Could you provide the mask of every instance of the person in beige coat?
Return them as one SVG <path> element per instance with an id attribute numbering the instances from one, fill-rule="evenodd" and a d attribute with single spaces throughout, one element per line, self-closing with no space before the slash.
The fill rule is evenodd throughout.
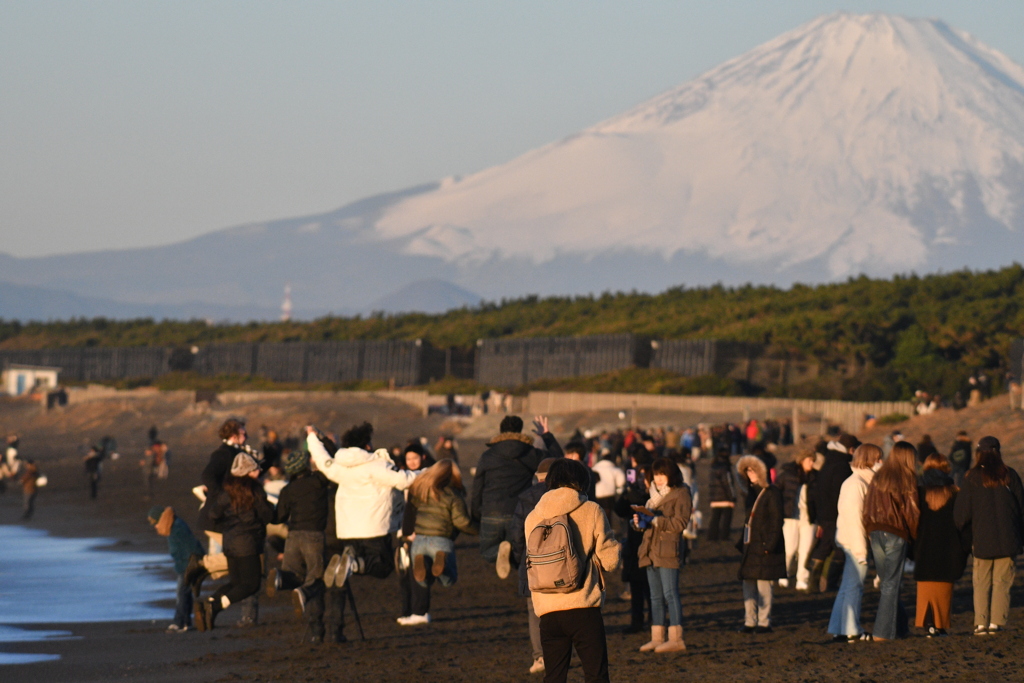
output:
<path id="1" fill-rule="evenodd" d="M 586 559 L 582 585 L 578 590 L 567 593 L 532 593 L 534 610 L 540 621 L 541 640 L 545 666 L 545 683 L 563 682 L 567 678 L 573 646 L 577 652 L 587 681 L 609 681 L 607 644 L 601 608 L 604 598 L 604 582 L 602 572 L 614 571 L 618 567 L 620 546 L 613 533 L 605 513 L 597 503 L 588 500 L 584 493 L 590 485 L 589 472 L 582 464 L 570 459 L 558 459 L 551 465 L 546 481 L 549 488 L 526 519 L 524 527 L 527 538 L 535 527 L 544 520 L 567 514 L 572 524 L 573 544 Z"/>

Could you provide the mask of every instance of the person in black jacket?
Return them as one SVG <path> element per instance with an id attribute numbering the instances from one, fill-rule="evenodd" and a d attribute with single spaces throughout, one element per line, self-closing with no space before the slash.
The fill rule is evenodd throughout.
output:
<path id="1" fill-rule="evenodd" d="M 509 415 L 502 420 L 500 426 L 501 432 L 487 443 L 489 447 L 481 456 L 473 478 L 471 502 L 471 516 L 474 522 L 479 522 L 481 555 L 489 562 L 495 563 L 499 578 L 507 578 L 511 569 L 510 558 L 511 546 L 508 541 L 508 527 L 520 494 L 531 485 L 538 464 L 547 457 L 563 457 L 562 449 L 548 428 L 548 418 L 539 415 L 534 419 L 535 433 L 541 436 L 548 450 L 534 448 L 532 437 L 522 434 L 523 420 L 517 416 Z"/>
<path id="2" fill-rule="evenodd" d="M 975 635 L 985 635 L 1002 631 L 1008 621 L 1010 602 L 1010 591 L 1014 578 L 1016 556 L 1021 553 L 1024 542 L 1024 488 L 1018 473 L 1004 464 L 998 439 L 988 435 L 977 442 L 976 465 L 965 476 L 963 490 L 958 494 L 954 507 L 954 516 L 957 527 L 964 532 L 970 529 L 972 539 L 975 627 Z"/>
<path id="3" fill-rule="evenodd" d="M 783 498 L 787 577 L 779 581 L 780 587 L 789 587 L 790 578 L 795 578 L 795 586 L 797 590 L 809 590 L 809 572 L 806 565 L 817 532 L 816 519 L 815 492 L 814 485 L 817 473 L 814 469 L 815 455 L 813 451 L 801 451 L 794 461 L 786 463 L 780 468 L 776 483 L 782 494 Z"/>
<path id="4" fill-rule="evenodd" d="M 510 526 L 510 538 L 512 557 L 518 565 L 518 595 L 526 600 L 528 616 L 528 628 L 532 649 L 533 663 L 529 669 L 529 673 L 538 673 L 545 670 L 540 634 L 540 621 L 534 610 L 532 598 L 529 588 L 525 561 L 526 551 L 526 542 L 525 519 L 533 510 L 542 496 L 547 492 L 545 480 L 549 469 L 555 458 L 546 458 L 539 463 L 535 476 L 535 484 L 519 495 Z"/>
<path id="5" fill-rule="evenodd" d="M 835 538 L 839 496 L 843 482 L 852 474 L 851 462 L 853 451 L 861 444 L 857 438 L 848 434 L 843 434 L 837 441 L 829 442 L 824 454 L 824 462 L 816 477 L 814 498 L 818 527 L 816 544 L 811 554 L 809 586 L 822 592 L 837 589 L 846 554 L 836 551 Z M 826 559 L 832 558 L 827 575 L 822 577 Z"/>
<path id="6" fill-rule="evenodd" d="M 751 490 L 756 491 L 756 496 L 749 510 L 743 536 L 737 545 L 743 554 L 738 574 L 743 586 L 744 606 L 745 610 L 743 633 L 768 633 L 772 631 L 770 620 L 772 604 L 772 582 L 786 577 L 782 495 L 778 488 L 769 482 L 767 469 L 763 461 L 755 456 L 743 456 L 737 464 L 737 471 L 741 477 L 749 482 Z"/>
<path id="7" fill-rule="evenodd" d="M 948 457 L 952 476 L 956 485 L 962 488 L 964 476 L 970 468 L 972 455 L 971 441 L 966 431 L 961 430 L 957 434 L 953 443 L 950 449 Z"/>
<path id="8" fill-rule="evenodd" d="M 209 518 L 222 528 L 224 553 L 227 558 L 229 581 L 218 589 L 211 598 L 196 604 L 195 623 L 200 631 L 213 630 L 217 615 L 232 604 L 239 602 L 259 591 L 262 574 L 261 556 L 266 538 L 266 525 L 274 519 L 274 509 L 267 500 L 265 492 L 256 480 L 260 473 L 258 462 L 247 453 L 238 453 L 223 486 L 214 499 L 209 501 Z"/>
<path id="9" fill-rule="evenodd" d="M 285 543 L 281 571 L 271 569 L 268 575 L 266 589 L 268 597 L 273 597 L 281 589 L 292 590 L 297 612 L 305 616 L 309 626 L 309 643 L 320 644 L 324 636 L 323 614 L 324 531 L 327 523 L 328 503 L 328 480 L 320 472 L 311 472 L 308 454 L 295 450 L 283 457 L 284 471 L 291 481 L 281 490 L 275 513 L 275 523 L 288 525 L 288 535 Z"/>
<path id="10" fill-rule="evenodd" d="M 711 517 L 708 533 L 708 541 L 728 541 L 731 533 L 731 524 L 733 513 L 737 499 L 735 483 L 732 472 L 732 465 L 730 459 L 730 449 L 726 446 L 720 446 L 710 467 L 709 493 L 711 512 Z"/>
<path id="11" fill-rule="evenodd" d="M 965 547 L 955 524 L 953 511 L 958 488 L 949 474 L 950 465 L 941 454 L 932 453 L 925 461 L 918 491 L 920 515 L 914 547 L 914 576 L 917 583 L 917 604 L 915 625 L 919 628 L 927 628 L 927 637 L 944 636 L 949 627 L 954 583 L 963 575 L 970 544 Z"/>
<path id="12" fill-rule="evenodd" d="M 626 538 L 622 552 L 622 581 L 630 585 L 631 621 L 625 632 L 630 634 L 644 631 L 646 627 L 644 606 L 647 602 L 647 619 L 653 621 L 652 607 L 650 599 L 650 589 L 646 569 L 639 567 L 638 552 L 643 539 L 643 531 L 633 528 L 633 524 L 626 524 Z M 651 480 L 650 468 L 652 461 L 650 453 L 641 445 L 636 445 L 630 448 L 630 467 L 626 472 L 627 484 L 615 504 L 615 514 L 625 520 L 632 520 L 635 513 L 631 505 L 645 505 L 649 497 L 647 482 Z"/>

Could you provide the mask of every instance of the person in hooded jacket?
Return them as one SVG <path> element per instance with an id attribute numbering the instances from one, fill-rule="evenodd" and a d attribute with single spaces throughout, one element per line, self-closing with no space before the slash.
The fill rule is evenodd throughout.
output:
<path id="1" fill-rule="evenodd" d="M 415 479 L 415 473 L 396 469 L 386 449 L 372 450 L 373 425 L 366 422 L 353 427 L 343 434 L 340 449 L 331 455 L 325 447 L 324 440 L 313 426 L 307 426 L 307 445 L 310 455 L 318 470 L 329 480 L 338 485 L 335 501 L 336 534 L 344 549 L 341 554 L 332 556 L 323 574 L 326 588 L 342 588 L 352 574 L 365 574 L 381 579 L 390 575 L 395 567 L 390 532 L 392 520 L 393 490 L 406 490 Z"/>
<path id="2" fill-rule="evenodd" d="M 862 444 L 854 450 L 851 476 L 843 483 L 838 502 L 836 544 L 846 555 L 840 587 L 834 602 L 827 632 L 832 635 L 835 642 L 854 642 L 871 638 L 863 632 L 860 619 L 864 585 L 868 567 L 869 545 L 863 521 L 863 502 L 882 456 L 881 448 L 873 444 Z"/>
<path id="3" fill-rule="evenodd" d="M 266 539 L 266 525 L 273 521 L 274 510 L 256 479 L 260 475 L 259 463 L 248 453 L 237 453 L 228 476 L 214 499 L 208 501 L 208 517 L 222 529 L 224 554 L 227 558 L 229 581 L 223 585 L 207 600 L 197 603 L 195 613 L 196 625 L 200 631 L 213 630 L 218 613 L 232 605 L 254 594 L 259 590 L 262 573 L 261 557 Z"/>
<path id="4" fill-rule="evenodd" d="M 709 541 L 728 541 L 731 534 L 731 523 L 737 499 L 736 486 L 732 471 L 732 464 L 730 458 L 730 449 L 726 446 L 720 446 L 717 450 L 709 471 L 709 493 L 711 512 L 711 518 L 707 536 Z"/>
<path id="5" fill-rule="evenodd" d="M 525 519 L 524 532 L 528 538 L 532 530 L 546 519 L 567 515 L 570 521 L 574 546 L 584 559 L 584 572 L 581 586 L 573 592 L 563 593 L 532 592 L 534 610 L 540 619 L 540 630 L 545 669 L 545 683 L 564 683 L 567 679 L 573 647 L 578 654 L 586 682 L 592 683 L 609 681 L 608 649 L 601 607 L 604 601 L 604 583 L 602 572 L 613 571 L 618 567 L 620 546 L 602 509 L 594 501 L 588 501 L 584 492 L 590 485 L 590 474 L 579 462 L 559 457 L 551 466 L 546 481 L 548 490 Z"/>
<path id="6" fill-rule="evenodd" d="M 977 444 L 975 465 L 964 478 L 964 486 L 958 495 L 954 507 L 954 516 L 957 527 L 972 537 L 975 635 L 989 635 L 1002 631 L 1007 624 L 1010 606 L 1010 594 L 1015 572 L 1015 558 L 1021 553 L 1024 542 L 1024 488 L 1017 472 L 1003 463 L 999 439 L 986 435 Z"/>
<path id="7" fill-rule="evenodd" d="M 755 456 L 744 456 L 738 462 L 736 467 L 740 477 L 748 482 L 750 489 L 755 495 L 749 508 L 743 536 L 737 544 L 737 548 L 743 553 L 738 574 L 742 582 L 745 611 L 743 633 L 767 633 L 772 631 L 770 619 L 772 606 L 772 582 L 786 577 L 785 556 L 785 545 L 783 533 L 783 505 L 781 491 L 769 482 L 767 469 L 763 461 Z"/>
<path id="8" fill-rule="evenodd" d="M 951 469 L 951 474 L 957 487 L 962 489 L 964 477 L 971 466 L 972 452 L 972 448 L 970 439 L 966 431 L 961 430 L 957 434 L 953 443 L 950 448 L 948 459 Z"/>
<path id="9" fill-rule="evenodd" d="M 670 652 L 685 651 L 686 647 L 683 639 L 682 614 L 679 590 L 679 573 L 682 563 L 684 540 L 682 535 L 690 520 L 693 502 L 690 488 L 685 485 L 679 468 L 669 458 L 657 458 L 652 465 L 652 478 L 649 489 L 649 498 L 643 507 L 656 513 L 643 530 L 643 538 L 638 553 L 638 563 L 641 568 L 646 567 L 651 594 L 652 618 L 651 640 L 641 647 L 639 651 Z M 633 525 L 639 527 L 641 520 L 640 515 L 634 515 Z M 668 630 L 666 639 L 665 617 L 668 612 Z"/>
<path id="10" fill-rule="evenodd" d="M 919 502 L 920 516 L 914 550 L 915 567 L 914 574 L 917 585 L 916 627 L 927 629 L 927 637 L 945 636 L 949 628 L 954 583 L 963 575 L 970 544 L 965 544 L 955 524 L 954 509 L 958 488 L 950 475 L 950 466 L 945 457 L 935 452 L 925 459 L 919 489 Z"/>
<path id="11" fill-rule="evenodd" d="M 504 580 L 511 572 L 509 533 L 508 528 L 520 494 L 530 486 L 538 464 L 547 457 L 563 457 L 562 449 L 548 428 L 548 418 L 538 415 L 534 421 L 535 432 L 544 442 L 546 450 L 535 448 L 532 437 L 522 434 L 523 422 L 519 416 L 509 415 L 501 420 L 499 434 L 488 442 L 488 447 L 480 457 L 473 479 L 470 509 L 473 521 L 479 523 L 480 537 L 480 552 L 486 561 L 495 563 L 498 576 Z"/>
<path id="12" fill-rule="evenodd" d="M 149 511 L 147 519 L 159 535 L 167 538 L 169 552 L 172 558 L 177 579 L 176 606 L 173 620 L 167 629 L 167 633 L 182 633 L 192 629 L 192 618 L 193 596 L 189 585 L 185 580 L 185 572 L 192 557 L 201 557 L 204 553 L 204 549 L 193 534 L 187 523 L 176 515 L 172 507 L 155 506 Z"/>
<path id="13" fill-rule="evenodd" d="M 864 527 L 869 537 L 872 554 L 880 582 L 880 596 L 872 637 L 873 641 L 891 640 L 906 635 L 908 631 L 908 619 L 900 597 L 900 592 L 905 562 L 910 546 L 917 534 L 920 515 L 918 500 L 916 469 L 916 448 L 908 442 L 900 442 L 895 444 L 869 485 L 864 501 L 863 514 Z"/>
<path id="14" fill-rule="evenodd" d="M 823 592 L 837 584 L 842 572 L 843 554 L 836 552 L 835 536 L 838 513 L 838 501 L 842 485 L 852 473 L 850 464 L 853 452 L 861 443 L 853 435 L 843 434 L 838 440 L 829 442 L 824 450 L 824 461 L 816 477 L 815 490 L 815 507 L 818 527 L 816 542 L 810 556 L 811 560 L 810 574 L 808 582 L 811 589 Z M 822 577 L 826 561 L 832 558 L 826 575 Z"/>
<path id="15" fill-rule="evenodd" d="M 782 493 L 784 506 L 784 534 L 786 549 L 786 564 L 788 577 L 779 581 L 780 587 L 788 587 L 790 578 L 795 578 L 795 589 L 808 591 L 810 573 L 806 565 L 817 532 L 815 506 L 814 483 L 817 472 L 814 468 L 815 456 L 814 451 L 802 451 L 797 454 L 796 459 L 783 465 L 776 480 L 776 484 Z"/>

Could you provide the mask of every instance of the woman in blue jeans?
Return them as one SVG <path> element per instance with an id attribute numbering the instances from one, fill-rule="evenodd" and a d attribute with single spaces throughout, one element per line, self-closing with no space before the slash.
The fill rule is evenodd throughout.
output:
<path id="1" fill-rule="evenodd" d="M 871 548 L 880 582 L 880 596 L 873 634 L 873 641 L 889 640 L 906 635 L 909 630 L 907 615 L 900 598 L 904 564 L 912 540 L 916 537 L 920 513 L 918 503 L 916 468 L 916 448 L 907 442 L 898 442 L 872 480 L 865 497 L 863 516 L 865 529 L 869 536 Z"/>
<path id="2" fill-rule="evenodd" d="M 474 535 L 478 535 L 478 527 L 471 522 L 464 498 L 464 489 L 459 468 L 451 459 L 444 459 L 425 470 L 411 485 L 405 512 L 405 528 L 412 526 L 410 555 L 412 555 L 413 579 L 421 587 L 427 589 L 413 607 L 413 614 L 399 618 L 398 623 L 405 626 L 429 623 L 429 588 L 435 578 L 446 588 L 457 581 L 457 567 L 455 557 L 454 539 L 459 531 Z"/>
<path id="3" fill-rule="evenodd" d="M 692 509 L 691 490 L 685 485 L 679 467 L 669 458 L 657 458 L 652 465 L 652 481 L 648 491 L 650 497 L 645 506 L 653 515 L 642 513 L 634 515 L 634 525 L 645 530 L 638 554 L 638 567 L 646 568 L 651 594 L 652 626 L 652 639 L 641 647 L 639 651 L 672 652 L 685 651 L 685 643 L 682 636 L 681 605 L 678 584 L 682 553 L 682 533 L 688 525 Z M 668 610 L 668 636 L 666 639 L 665 615 Z"/>

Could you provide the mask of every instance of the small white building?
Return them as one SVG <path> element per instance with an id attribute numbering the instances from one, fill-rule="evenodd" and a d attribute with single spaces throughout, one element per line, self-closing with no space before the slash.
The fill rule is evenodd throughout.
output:
<path id="1" fill-rule="evenodd" d="M 58 385 L 58 379 L 61 368 L 55 367 L 12 364 L 4 368 L 2 372 L 2 384 L 4 393 L 11 396 L 19 396 L 32 393 L 36 390 L 47 391 L 55 389 Z"/>

